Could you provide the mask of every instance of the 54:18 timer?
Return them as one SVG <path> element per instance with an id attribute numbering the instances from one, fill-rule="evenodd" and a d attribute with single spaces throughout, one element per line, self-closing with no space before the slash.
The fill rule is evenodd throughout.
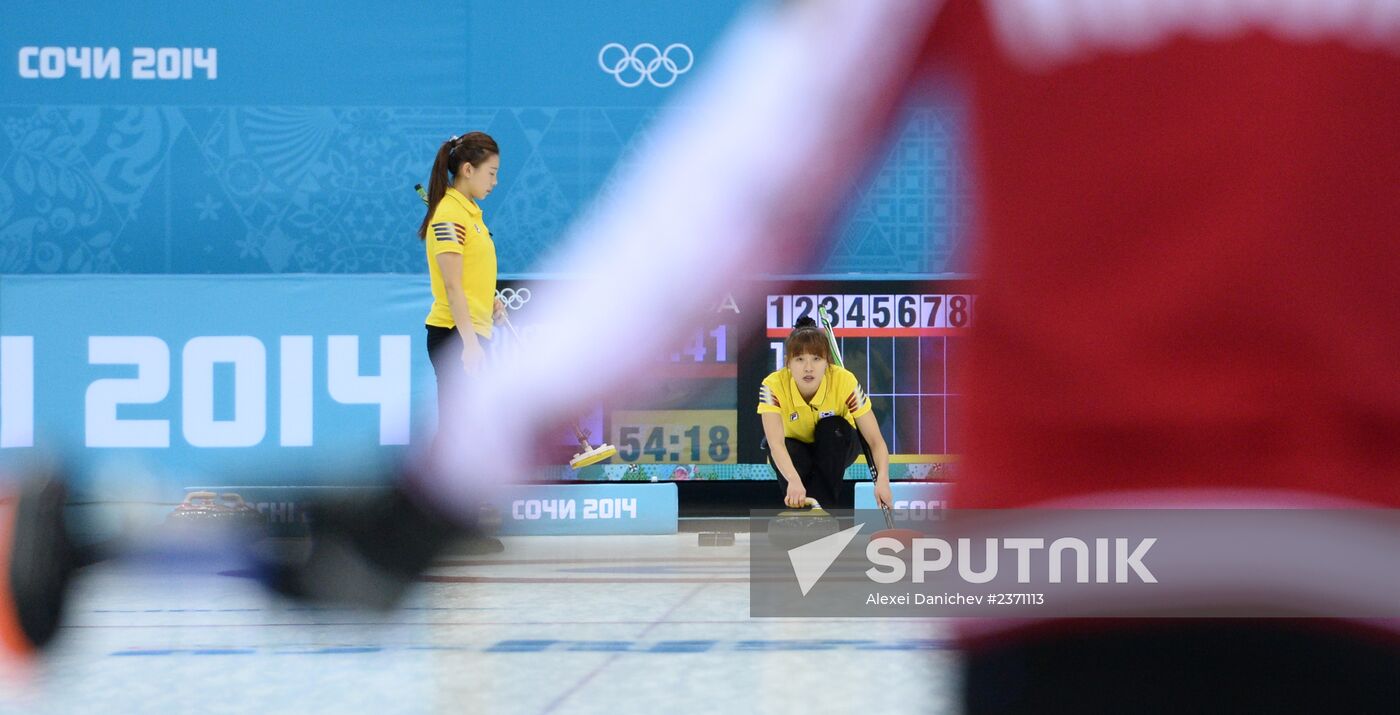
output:
<path id="1" fill-rule="evenodd" d="M 627 462 L 647 462 L 656 463 L 679 462 L 723 463 L 729 461 L 732 452 L 730 427 L 725 425 L 669 425 L 625 425 L 618 428 L 617 444 L 620 460 Z"/>

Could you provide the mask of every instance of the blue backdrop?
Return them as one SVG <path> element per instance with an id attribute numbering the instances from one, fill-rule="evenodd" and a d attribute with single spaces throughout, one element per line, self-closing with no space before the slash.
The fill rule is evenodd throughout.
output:
<path id="1" fill-rule="evenodd" d="M 58 453 L 92 471 L 109 467 L 151 475 L 168 490 L 191 484 L 243 482 L 295 484 L 323 477 L 345 481 L 376 465 L 390 461 L 432 432 L 435 419 L 435 384 L 423 343 L 428 290 L 425 277 L 403 275 L 305 276 L 9 276 L 0 283 L 0 469 Z"/>
<path id="2" fill-rule="evenodd" d="M 501 184 L 484 206 L 498 240 L 502 272 L 529 272 L 571 219 L 642 144 L 656 112 L 703 70 L 723 30 L 747 4 L 744 0 L 694 0 L 658 4 L 647 0 L 524 0 L 430 4 L 345 0 L 292 3 L 158 0 L 133 5 L 77 0 L 11 4 L 0 27 L 0 56 L 12 63 L 0 77 L 0 273 L 419 273 L 422 249 L 412 236 L 423 211 L 410 187 L 424 181 L 437 145 L 451 135 L 478 128 L 495 135 L 504 150 Z M 824 272 L 908 273 L 965 270 L 953 238 L 963 218 L 955 207 L 966 189 L 955 171 L 958 113 L 944 105 L 911 105 L 901 132 L 839 226 Z M 623 49 L 640 53 L 645 42 L 671 51 L 680 75 L 644 78 L 606 72 Z"/>

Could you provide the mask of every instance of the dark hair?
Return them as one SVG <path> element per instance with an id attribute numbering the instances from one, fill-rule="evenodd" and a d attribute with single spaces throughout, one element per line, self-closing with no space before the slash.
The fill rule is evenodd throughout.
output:
<path id="1" fill-rule="evenodd" d="M 492 156 L 499 155 L 500 151 L 494 139 L 483 132 L 472 132 L 448 140 L 442 144 L 436 155 L 431 171 L 428 189 L 428 202 L 426 214 L 418 230 L 419 240 L 425 240 L 428 226 L 432 216 L 447 189 L 453 182 L 462 164 L 468 163 L 475 167 L 479 167 Z"/>
<path id="2" fill-rule="evenodd" d="M 830 344 L 824 331 L 818 327 L 815 320 L 809 317 L 804 317 L 795 321 L 793 329 L 785 342 L 785 359 L 790 360 L 798 355 L 809 354 L 814 355 L 830 362 L 834 362 L 830 350 Z"/>

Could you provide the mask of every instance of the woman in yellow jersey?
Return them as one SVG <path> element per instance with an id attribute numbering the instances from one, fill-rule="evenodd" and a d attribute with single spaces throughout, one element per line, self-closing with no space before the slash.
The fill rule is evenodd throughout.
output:
<path id="1" fill-rule="evenodd" d="M 832 363 L 828 339 L 811 318 L 799 319 L 785 343 L 786 367 L 767 376 L 760 387 L 757 411 L 761 416 L 770 463 L 777 473 L 787 507 L 800 507 L 808 496 L 815 499 L 825 508 L 852 508 L 852 502 L 842 496 L 844 473 L 861 451 L 856 429 L 870 447 L 876 476 L 875 495 L 879 504 L 890 507 L 892 498 L 888 477 L 889 453 L 868 399 L 853 373 Z"/>
<path id="2" fill-rule="evenodd" d="M 445 385 L 450 370 L 475 371 L 482 364 L 494 321 L 498 321 L 506 309 L 495 296 L 497 269 L 496 249 L 477 202 L 491 193 L 496 184 L 501 159 L 497 143 L 486 133 L 474 132 L 451 138 L 440 147 L 433 164 L 428 191 L 428 209 L 417 234 L 425 244 L 433 303 L 426 320 L 427 348 L 437 378 L 440 422 L 446 406 Z"/>

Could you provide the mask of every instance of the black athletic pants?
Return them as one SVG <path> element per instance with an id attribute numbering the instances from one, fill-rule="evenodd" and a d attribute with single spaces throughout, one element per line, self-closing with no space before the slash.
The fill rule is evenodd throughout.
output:
<path id="1" fill-rule="evenodd" d="M 785 439 L 787 450 L 809 496 L 817 500 L 823 508 L 851 509 L 854 505 L 851 499 L 843 498 L 844 473 L 862 451 L 856 429 L 841 416 L 829 416 L 819 420 L 815 428 L 814 442 L 810 444 L 790 438 Z M 788 482 L 777 469 L 765 442 L 765 451 L 776 474 L 781 494 L 786 495 Z"/>
<path id="2" fill-rule="evenodd" d="M 439 411 L 438 434 L 443 434 L 443 426 L 452 423 L 446 377 L 462 378 L 464 372 L 461 360 L 464 344 L 456 328 L 444 328 L 426 324 L 426 347 L 433 366 L 437 385 L 437 394 Z M 500 541 L 482 532 L 477 520 L 459 513 L 452 516 L 452 520 L 457 523 L 470 538 L 466 553 L 498 553 L 502 548 Z M 478 335 L 482 348 L 489 353 L 490 340 Z"/>
<path id="3" fill-rule="evenodd" d="M 464 347 L 461 337 L 456 328 L 448 328 L 426 325 L 426 347 L 433 366 L 437 384 L 437 390 L 439 414 L 439 425 L 443 423 L 443 416 L 447 414 L 447 394 L 445 376 L 452 375 L 460 376 L 463 371 L 461 360 Z M 479 335 L 478 339 L 481 343 L 483 350 L 489 349 L 490 340 Z"/>

